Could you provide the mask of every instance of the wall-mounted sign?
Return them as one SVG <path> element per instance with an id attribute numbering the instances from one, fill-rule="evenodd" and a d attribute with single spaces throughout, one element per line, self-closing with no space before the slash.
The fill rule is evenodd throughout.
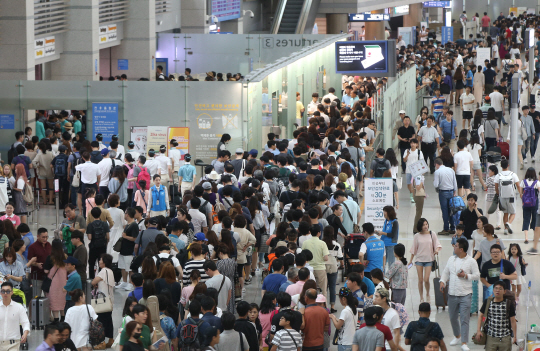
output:
<path id="1" fill-rule="evenodd" d="M 110 25 L 100 26 L 99 29 L 99 43 L 101 44 L 117 40 L 117 25 L 115 24 L 108 24 Z"/>
<path id="2" fill-rule="evenodd" d="M 95 136 L 100 132 L 103 136 L 103 143 L 108 146 L 112 139 L 112 135 L 118 134 L 118 120 L 119 116 L 118 103 L 101 103 L 93 102 L 92 105 L 92 110 L 93 114 L 92 118 L 93 124 L 93 138 L 95 141 Z"/>
<path id="3" fill-rule="evenodd" d="M 451 1 L 426 1 L 428 2 L 423 2 L 423 7 L 435 7 L 450 8 L 451 6 Z"/>
<path id="4" fill-rule="evenodd" d="M 373 22 L 384 21 L 388 21 L 390 20 L 390 16 L 389 14 L 379 13 L 373 14 L 375 13 L 365 12 L 366 13 L 349 14 L 349 22 Z"/>
<path id="5" fill-rule="evenodd" d="M 384 73 L 388 72 L 388 41 L 360 41 L 352 42 L 336 42 L 336 73 L 356 73 L 360 75 L 371 73 Z"/>
<path id="6" fill-rule="evenodd" d="M 405 5 L 401 6 L 398 6 L 394 7 L 394 14 L 397 15 L 404 15 L 409 14 L 409 5 Z"/>
<path id="7" fill-rule="evenodd" d="M 46 38 L 35 39 L 34 41 L 35 55 L 35 59 L 44 58 L 42 57 L 54 55 L 56 53 L 55 48 L 55 36 L 44 37 Z"/>
<path id="8" fill-rule="evenodd" d="M 223 21 L 235 19 L 241 17 L 241 0 L 212 0 L 212 16 L 216 16 L 220 22 Z"/>

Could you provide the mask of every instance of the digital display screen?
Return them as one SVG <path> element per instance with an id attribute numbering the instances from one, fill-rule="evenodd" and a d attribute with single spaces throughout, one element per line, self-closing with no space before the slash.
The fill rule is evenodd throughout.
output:
<path id="1" fill-rule="evenodd" d="M 364 12 L 366 13 L 349 14 L 349 22 L 372 22 L 389 21 L 390 19 L 390 15 L 388 14 L 379 13 L 375 14 L 368 12 Z"/>
<path id="2" fill-rule="evenodd" d="M 336 73 L 357 73 L 360 75 L 370 73 L 388 73 L 388 41 L 354 41 L 352 42 L 336 42 Z"/>

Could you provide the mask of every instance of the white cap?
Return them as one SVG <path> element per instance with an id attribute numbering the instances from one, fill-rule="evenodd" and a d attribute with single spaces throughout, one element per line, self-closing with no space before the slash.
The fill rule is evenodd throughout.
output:
<path id="1" fill-rule="evenodd" d="M 399 114 L 406 114 L 406 111 L 405 110 L 401 110 L 400 109 Z"/>

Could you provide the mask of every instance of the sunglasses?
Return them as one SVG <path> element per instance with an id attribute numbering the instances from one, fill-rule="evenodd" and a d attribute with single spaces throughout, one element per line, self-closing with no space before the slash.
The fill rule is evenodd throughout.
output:
<path id="1" fill-rule="evenodd" d="M 0 293 L 3 294 L 11 294 L 12 292 L 12 290 L 0 290 Z"/>

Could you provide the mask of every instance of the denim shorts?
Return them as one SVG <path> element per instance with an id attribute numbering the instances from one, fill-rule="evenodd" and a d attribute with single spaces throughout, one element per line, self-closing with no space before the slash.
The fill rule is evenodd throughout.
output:
<path id="1" fill-rule="evenodd" d="M 415 265 L 424 267 L 428 267 L 432 266 L 432 262 L 431 261 L 429 262 L 417 262 L 419 261 L 415 262 Z"/>
<path id="2" fill-rule="evenodd" d="M 411 184 L 412 180 L 412 174 L 410 173 L 406 173 L 406 183 L 407 185 Z"/>

